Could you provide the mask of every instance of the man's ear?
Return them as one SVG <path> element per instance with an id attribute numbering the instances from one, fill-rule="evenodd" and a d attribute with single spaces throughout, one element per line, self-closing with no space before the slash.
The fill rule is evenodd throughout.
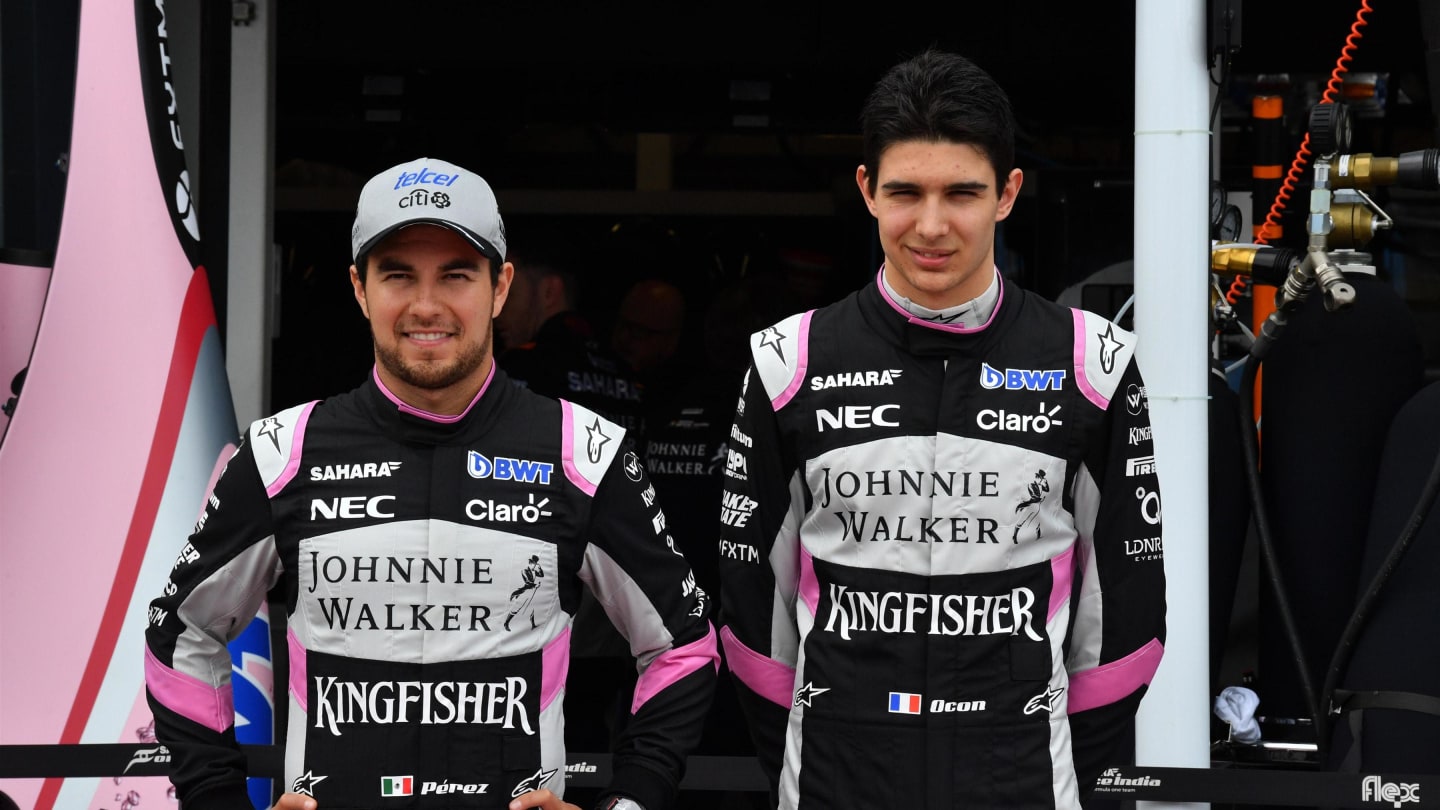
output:
<path id="1" fill-rule="evenodd" d="M 506 261 L 502 266 L 495 282 L 492 306 L 492 318 L 496 317 L 502 312 L 508 297 L 515 274 L 514 265 Z"/>
<path id="2" fill-rule="evenodd" d="M 1009 173 L 1004 186 L 1000 191 L 996 216 L 996 221 L 998 222 L 1008 217 L 1017 199 L 1023 180 L 1023 174 L 1020 169 L 1016 168 Z"/>
<path id="3" fill-rule="evenodd" d="M 366 299 L 364 284 L 360 278 L 358 270 L 356 266 L 352 264 L 349 269 L 350 277 L 356 301 L 359 305 L 365 318 L 369 320 L 368 303 Z"/>
<path id="4" fill-rule="evenodd" d="M 874 199 L 869 187 L 866 165 L 862 164 L 857 167 L 856 174 L 856 182 L 868 209 L 873 217 L 876 213 L 876 208 Z"/>

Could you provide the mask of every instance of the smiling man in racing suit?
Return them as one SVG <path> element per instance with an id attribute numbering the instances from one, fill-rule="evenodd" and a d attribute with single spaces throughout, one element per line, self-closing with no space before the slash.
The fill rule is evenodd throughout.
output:
<path id="1" fill-rule="evenodd" d="M 227 641 L 246 625 L 268 593 L 277 589 L 287 615 L 289 704 L 285 754 L 285 808 L 566 808 L 563 705 L 570 627 L 583 587 L 590 587 L 629 642 L 639 672 L 630 721 L 614 752 L 612 780 L 599 807 L 654 809 L 672 806 L 688 752 L 697 744 L 712 694 L 718 659 L 707 600 L 668 532 L 655 492 L 621 428 L 580 406 L 517 389 L 492 362 L 492 319 L 502 306 L 513 274 L 495 195 L 482 178 L 447 162 L 422 159 L 381 172 L 362 189 L 353 234 L 353 292 L 371 326 L 377 362 L 370 378 L 350 393 L 290 408 L 251 424 L 210 495 L 204 512 L 148 615 L 146 681 L 158 739 L 174 750 L 173 780 L 184 808 L 249 810 L 244 758 L 235 742 Z"/>
<path id="2" fill-rule="evenodd" d="M 1078 808 L 1105 765 L 1119 764 L 1130 722 L 1163 653 L 1165 611 L 1159 494 L 1144 386 L 1134 359 L 1135 336 L 1094 314 L 1055 305 L 1002 278 L 994 262 L 995 226 L 1009 214 L 1023 179 L 1013 164 L 1013 119 L 1003 91 L 980 69 L 960 57 L 931 51 L 895 67 L 876 85 L 863 110 L 865 160 L 856 181 L 877 225 L 886 261 L 872 282 L 834 305 L 793 315 L 755 334 L 729 447 L 721 517 L 722 642 L 780 809 Z"/>

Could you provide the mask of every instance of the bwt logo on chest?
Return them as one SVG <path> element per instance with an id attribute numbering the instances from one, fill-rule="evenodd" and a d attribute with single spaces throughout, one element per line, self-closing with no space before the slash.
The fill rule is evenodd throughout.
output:
<path id="1" fill-rule="evenodd" d="M 554 464 L 544 462 L 502 457 L 491 459 L 473 450 L 468 452 L 467 471 L 471 477 L 478 479 L 488 478 L 499 481 L 514 481 L 549 485 Z"/>

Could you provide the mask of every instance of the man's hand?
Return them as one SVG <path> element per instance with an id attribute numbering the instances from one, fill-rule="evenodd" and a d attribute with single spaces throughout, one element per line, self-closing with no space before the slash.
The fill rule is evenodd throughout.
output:
<path id="1" fill-rule="evenodd" d="M 582 810 L 578 806 L 563 801 L 547 789 L 541 789 L 523 794 L 508 805 L 509 810 L 524 810 L 528 808 L 539 808 L 539 810 Z"/>
<path id="2" fill-rule="evenodd" d="M 271 810 L 317 810 L 318 805 L 314 797 L 293 793 L 284 793 Z"/>

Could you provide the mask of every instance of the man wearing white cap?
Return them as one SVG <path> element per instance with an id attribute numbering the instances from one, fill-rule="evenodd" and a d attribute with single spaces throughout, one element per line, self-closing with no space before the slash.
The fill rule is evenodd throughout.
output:
<path id="1" fill-rule="evenodd" d="M 354 295 L 371 326 L 376 362 L 369 380 L 346 394 L 293 407 L 252 423 L 207 500 L 206 510 L 148 615 L 146 681 L 158 738 L 175 752 L 172 776 L 183 806 L 250 810 L 243 755 L 235 742 L 227 640 L 246 626 L 269 591 L 284 594 L 289 656 L 283 809 L 451 807 L 565 810 L 564 690 L 571 626 L 583 587 L 591 589 L 627 638 L 640 672 L 628 724 L 614 751 L 611 780 L 597 807 L 670 808 L 713 694 L 718 659 L 707 596 L 664 531 L 665 517 L 624 430 L 580 405 L 533 394 L 508 383 L 492 358 L 493 319 L 504 305 L 514 272 L 495 195 L 482 177 L 442 160 L 420 159 L 382 171 L 361 190 L 352 237 Z M 517 588 L 526 588 L 525 621 L 507 622 Z"/>

